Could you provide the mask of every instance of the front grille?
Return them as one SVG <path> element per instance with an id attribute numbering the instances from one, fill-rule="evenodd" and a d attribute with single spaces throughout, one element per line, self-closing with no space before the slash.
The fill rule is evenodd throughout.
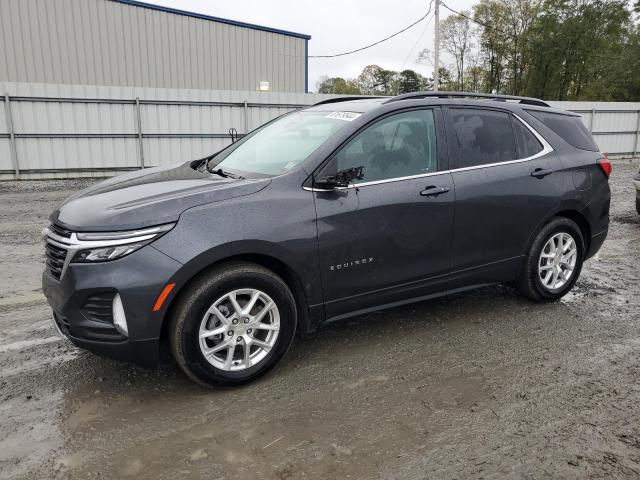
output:
<path id="1" fill-rule="evenodd" d="M 54 278 L 60 279 L 66 258 L 67 254 L 67 250 L 59 247 L 48 242 L 45 242 L 45 259 L 46 266 Z"/>
<path id="2" fill-rule="evenodd" d="M 44 231 L 45 257 L 46 268 L 54 278 L 60 280 L 63 272 L 65 263 L 72 240 L 72 232 L 59 226 L 51 223 Z"/>

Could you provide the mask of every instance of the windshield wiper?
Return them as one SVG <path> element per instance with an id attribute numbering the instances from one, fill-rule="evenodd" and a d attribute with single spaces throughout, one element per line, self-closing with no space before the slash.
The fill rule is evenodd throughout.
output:
<path id="1" fill-rule="evenodd" d="M 224 170 L 220 168 L 217 169 L 209 170 L 211 174 L 212 173 L 218 175 L 224 178 L 243 179 L 245 179 L 245 177 Z"/>

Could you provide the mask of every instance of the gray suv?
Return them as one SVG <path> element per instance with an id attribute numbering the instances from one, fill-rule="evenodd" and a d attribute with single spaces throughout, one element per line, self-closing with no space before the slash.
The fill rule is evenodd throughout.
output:
<path id="1" fill-rule="evenodd" d="M 551 108 L 543 101 L 530 98 L 446 92 L 420 92 L 389 98 L 336 98 L 277 118 L 208 158 L 130 173 L 101 182 L 69 198 L 52 214 L 43 234 L 47 256 L 42 288 L 53 310 L 56 328 L 75 345 L 99 354 L 148 366 L 157 365 L 160 345 L 167 343 L 180 367 L 195 381 L 212 386 L 237 385 L 253 380 L 271 370 L 285 355 L 297 331 L 309 334 L 322 323 L 495 283 L 512 284 L 526 297 L 537 302 L 553 301 L 565 295 L 575 284 L 584 261 L 596 253 L 608 234 L 611 164 L 598 150 L 579 116 Z"/>

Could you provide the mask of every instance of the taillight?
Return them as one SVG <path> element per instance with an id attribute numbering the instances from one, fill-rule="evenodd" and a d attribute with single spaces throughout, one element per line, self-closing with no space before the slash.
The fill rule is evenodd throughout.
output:
<path id="1" fill-rule="evenodd" d="M 598 160 L 598 164 L 600 168 L 607 178 L 609 178 L 612 172 L 612 166 L 611 162 L 608 158 L 606 153 L 604 153 L 602 158 Z"/>

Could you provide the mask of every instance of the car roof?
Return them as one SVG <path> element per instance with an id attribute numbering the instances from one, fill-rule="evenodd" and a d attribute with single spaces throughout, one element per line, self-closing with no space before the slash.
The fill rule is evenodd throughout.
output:
<path id="1" fill-rule="evenodd" d="M 438 92 L 417 92 L 413 94 L 407 94 L 394 97 L 379 96 L 359 97 L 347 96 L 335 97 L 318 103 L 305 110 L 322 112 L 345 111 L 363 113 L 375 110 L 389 104 L 397 105 L 398 109 L 408 106 L 429 105 L 450 105 L 475 107 L 482 106 L 506 109 L 512 111 L 531 110 L 575 116 L 580 116 L 575 113 L 551 107 L 542 100 L 526 97 L 469 93 L 461 92 L 442 92 L 439 97 Z"/>

